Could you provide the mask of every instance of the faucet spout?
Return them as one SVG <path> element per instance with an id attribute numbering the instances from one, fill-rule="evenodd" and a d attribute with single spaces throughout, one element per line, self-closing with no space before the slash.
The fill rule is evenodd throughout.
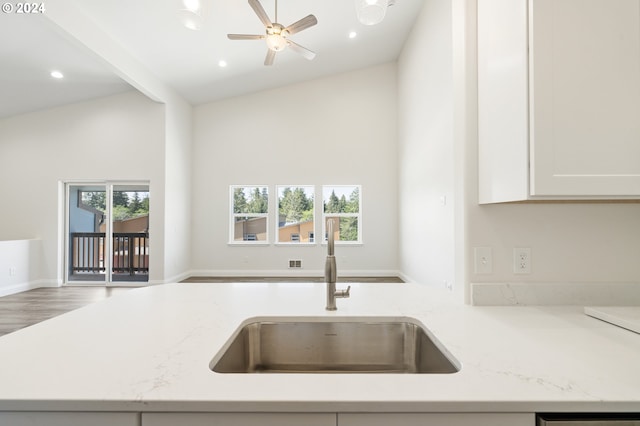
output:
<path id="1" fill-rule="evenodd" d="M 345 290 L 336 290 L 337 271 L 335 255 L 334 254 L 334 244 L 333 219 L 327 220 L 328 244 L 328 253 L 325 264 L 325 278 L 327 294 L 326 305 L 326 310 L 333 311 L 337 310 L 336 302 L 336 298 L 348 298 L 350 295 L 350 286 Z"/>

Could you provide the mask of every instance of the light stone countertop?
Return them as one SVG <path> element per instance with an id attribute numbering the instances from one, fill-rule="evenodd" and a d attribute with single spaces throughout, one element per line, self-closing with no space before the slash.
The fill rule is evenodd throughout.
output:
<path id="1" fill-rule="evenodd" d="M 132 290 L 0 338 L 0 411 L 23 410 L 118 411 L 265 411 L 300 412 L 530 412 L 557 411 L 604 412 L 640 412 L 640 335 L 584 315 L 582 307 L 472 307 L 456 302 L 448 292 L 415 284 L 352 284 L 351 299 L 337 299 L 338 312 L 325 312 L 325 286 L 321 283 L 259 283 L 195 284 L 168 284 Z M 366 317 L 413 317 L 426 326 L 463 366 L 460 372 L 452 374 L 217 374 L 208 369 L 210 361 L 244 321 L 254 317 L 287 317 L 291 316 Z"/>

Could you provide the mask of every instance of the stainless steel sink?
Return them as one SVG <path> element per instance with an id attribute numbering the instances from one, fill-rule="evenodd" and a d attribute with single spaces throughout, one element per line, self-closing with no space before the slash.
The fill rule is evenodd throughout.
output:
<path id="1" fill-rule="evenodd" d="M 239 328 L 210 364 L 210 368 L 216 373 L 430 373 L 434 374 L 453 373 L 459 371 L 460 365 L 434 337 L 415 320 L 408 318 L 397 319 L 373 318 L 348 318 L 340 319 L 320 317 L 313 319 L 262 319 L 253 321 Z"/>

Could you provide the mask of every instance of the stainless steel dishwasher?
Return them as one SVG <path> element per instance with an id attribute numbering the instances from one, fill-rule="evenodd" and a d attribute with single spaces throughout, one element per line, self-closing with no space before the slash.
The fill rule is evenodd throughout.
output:
<path id="1" fill-rule="evenodd" d="M 614 414 L 604 413 L 592 413 L 572 414 L 568 413 L 558 414 L 537 414 L 537 426 L 640 426 L 640 413 L 618 413 Z"/>

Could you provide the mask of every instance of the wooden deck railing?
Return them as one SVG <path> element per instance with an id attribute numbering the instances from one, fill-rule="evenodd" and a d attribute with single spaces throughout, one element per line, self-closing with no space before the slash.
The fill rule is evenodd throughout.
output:
<path id="1" fill-rule="evenodd" d="M 148 249 L 149 233 L 113 233 L 112 250 L 112 275 L 121 280 L 128 278 L 135 280 L 147 279 L 149 271 Z M 102 274 L 106 272 L 105 260 L 106 244 L 106 233 L 71 233 L 71 267 L 72 275 Z"/>

